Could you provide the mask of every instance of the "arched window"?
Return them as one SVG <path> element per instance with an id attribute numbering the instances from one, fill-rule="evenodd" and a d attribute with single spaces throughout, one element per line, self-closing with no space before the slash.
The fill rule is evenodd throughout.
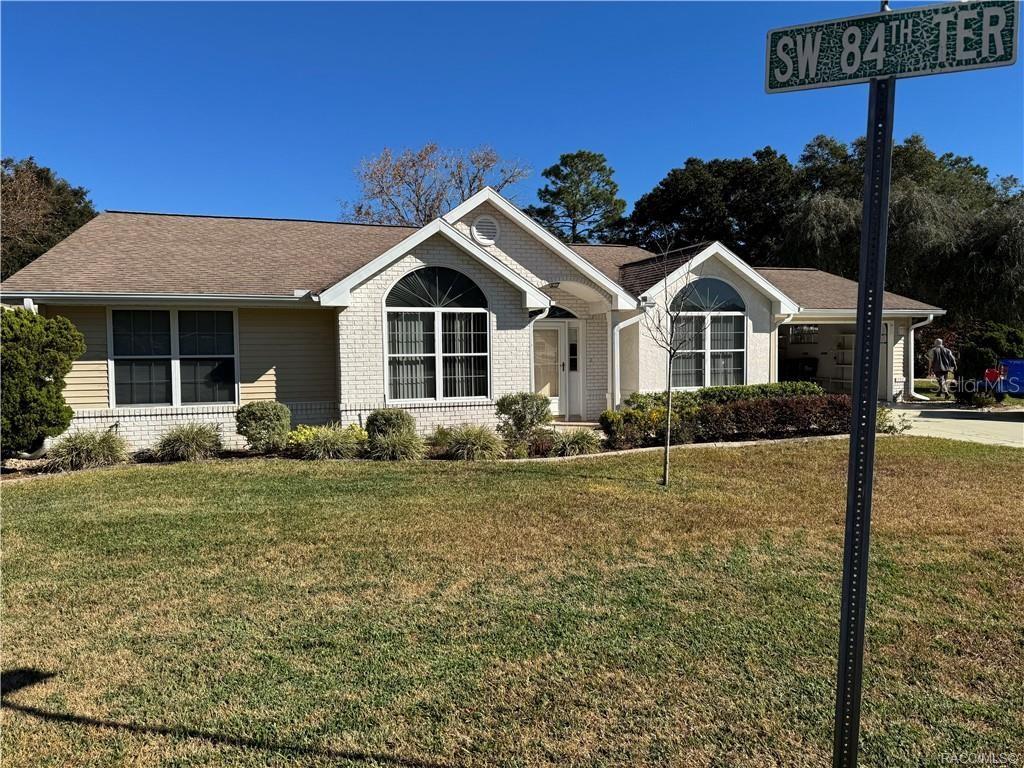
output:
<path id="1" fill-rule="evenodd" d="M 671 383 L 672 388 L 689 388 L 743 384 L 745 380 L 745 304 L 736 290 L 722 279 L 706 277 L 697 279 L 680 290 L 673 299 L 670 306 L 674 319 L 674 343 L 679 352 L 672 362 Z"/>
<path id="2" fill-rule="evenodd" d="M 486 297 L 476 283 L 458 271 L 443 267 L 425 267 L 409 273 L 399 280 L 386 297 L 387 328 L 385 342 L 388 365 L 388 393 L 391 400 L 486 398 L 489 394 L 488 335 L 488 317 Z"/>

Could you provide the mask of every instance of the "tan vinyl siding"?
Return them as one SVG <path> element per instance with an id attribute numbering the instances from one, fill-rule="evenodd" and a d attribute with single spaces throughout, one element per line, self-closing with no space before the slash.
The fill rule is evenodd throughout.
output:
<path id="1" fill-rule="evenodd" d="M 66 402 L 75 411 L 109 407 L 108 381 L 106 307 L 62 306 L 45 306 L 42 311 L 47 317 L 62 316 L 70 320 L 85 338 L 86 350 L 83 356 L 72 364 L 72 369 L 67 376 L 64 394 Z"/>
<path id="2" fill-rule="evenodd" d="M 276 400 L 288 402 L 337 400 L 336 312 L 325 309 L 239 309 L 238 314 L 239 352 L 241 367 L 240 398 L 242 404 L 257 400 Z"/>

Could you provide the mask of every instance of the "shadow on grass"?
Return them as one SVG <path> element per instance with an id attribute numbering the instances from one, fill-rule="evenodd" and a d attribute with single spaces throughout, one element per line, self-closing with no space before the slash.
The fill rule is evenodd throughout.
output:
<path id="1" fill-rule="evenodd" d="M 193 729 L 140 724 L 107 720 L 67 713 L 50 711 L 32 706 L 14 703 L 9 700 L 10 695 L 55 677 L 55 673 L 45 672 L 32 668 L 18 668 L 5 671 L 0 674 L 0 706 L 6 709 L 48 721 L 100 728 L 113 729 L 139 734 L 201 740 L 214 744 L 238 748 L 327 758 L 333 760 L 364 761 L 400 766 L 404 768 L 442 768 L 443 764 L 415 759 L 351 750 L 334 750 L 279 743 L 233 736 Z"/>

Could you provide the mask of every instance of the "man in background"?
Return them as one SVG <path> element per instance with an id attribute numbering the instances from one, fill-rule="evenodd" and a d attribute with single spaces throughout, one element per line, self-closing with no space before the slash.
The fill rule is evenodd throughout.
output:
<path id="1" fill-rule="evenodd" d="M 940 397 L 945 398 L 951 397 L 949 386 L 948 375 L 956 370 L 956 363 L 952 352 L 945 347 L 941 339 L 936 338 L 932 348 L 928 350 L 927 355 L 930 374 L 934 375 L 938 385 Z"/>

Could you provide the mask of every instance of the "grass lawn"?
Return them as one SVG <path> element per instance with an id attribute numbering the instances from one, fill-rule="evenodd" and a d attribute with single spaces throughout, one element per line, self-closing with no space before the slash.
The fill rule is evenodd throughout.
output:
<path id="1" fill-rule="evenodd" d="M 658 453 L 571 462 L 479 465 L 433 462 L 402 466 L 350 462 L 238 461 L 169 466 L 137 466 L 3 485 L 3 667 L 53 675 L 5 696 L 1 722 L 4 765 L 227 765 L 534 766 L 541 765 L 824 766 L 830 759 L 847 446 L 843 440 L 775 446 L 675 451 L 676 485 L 666 492 L 657 487 Z M 879 441 L 863 719 L 863 766 L 941 765 L 943 752 L 1024 752 L 1024 520 L 1020 450 L 902 436 Z"/>

